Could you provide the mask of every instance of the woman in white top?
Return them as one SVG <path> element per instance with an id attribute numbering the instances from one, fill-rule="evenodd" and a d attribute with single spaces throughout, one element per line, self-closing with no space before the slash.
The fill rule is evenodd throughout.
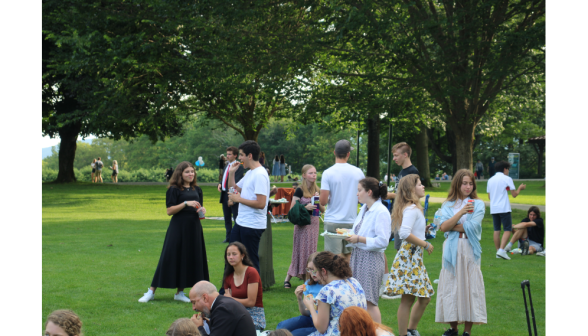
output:
<path id="1" fill-rule="evenodd" d="M 487 320 L 484 281 L 480 267 L 481 257 L 481 223 L 485 213 L 485 203 L 477 197 L 476 186 L 476 181 L 472 172 L 466 169 L 460 169 L 452 180 L 449 193 L 446 201 L 442 206 L 441 224 L 440 229 L 445 232 L 445 241 L 443 247 L 442 269 L 440 273 L 437 297 L 435 323 L 449 323 L 451 327 L 442 336 L 458 336 L 458 324 L 465 323 L 463 336 L 469 336 L 473 324 L 486 324 Z"/>
<path id="2" fill-rule="evenodd" d="M 113 166 L 112 166 L 109 168 L 113 170 L 111 177 L 113 183 L 118 183 L 118 178 L 117 176 L 119 171 L 118 170 L 118 165 L 116 160 L 113 160 Z"/>
<path id="3" fill-rule="evenodd" d="M 433 245 L 425 241 L 425 234 L 426 224 L 419 198 L 425 197 L 425 190 L 421 183 L 418 175 L 411 174 L 402 178 L 398 185 L 392 217 L 393 229 L 399 229 L 399 235 L 403 242 L 393 262 L 388 280 L 386 284 L 386 292 L 389 296 L 396 295 L 402 295 L 397 315 L 398 323 L 398 335 L 405 336 L 409 332 L 413 335 L 419 335 L 416 329 L 434 291 L 422 260 L 423 248 L 430 254 L 433 250 Z M 411 311 L 416 296 L 418 298 Z"/>
<path id="4" fill-rule="evenodd" d="M 91 180 L 93 184 L 95 181 L 95 167 L 96 159 L 94 158 L 91 164 L 92 169 L 91 174 Z"/>
<path id="5" fill-rule="evenodd" d="M 358 201 L 363 204 L 352 228 L 352 235 L 345 239 L 351 243 L 347 245 L 353 248 L 351 255 L 350 264 L 354 277 L 361 285 L 365 292 L 367 303 L 367 310 L 374 322 L 381 323 L 381 314 L 378 307 L 379 291 L 383 276 L 386 272 L 384 252 L 388 246 L 391 233 L 391 219 L 387 207 L 382 204 L 380 197 L 387 197 L 387 186 L 371 176 L 358 181 Z"/>

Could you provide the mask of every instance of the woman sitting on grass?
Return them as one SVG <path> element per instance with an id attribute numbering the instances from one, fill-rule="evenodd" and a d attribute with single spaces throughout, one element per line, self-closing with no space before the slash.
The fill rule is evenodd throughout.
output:
<path id="1" fill-rule="evenodd" d="M 481 255 L 481 246 L 480 242 L 482 229 L 481 225 L 485 212 L 485 203 L 477 197 L 476 183 L 473 173 L 466 169 L 460 169 L 452 180 L 448 198 L 442 206 L 441 224 L 440 228 L 445 234 L 445 241 L 443 247 L 442 269 L 440 273 L 437 297 L 435 322 L 442 323 L 449 323 L 451 327 L 442 336 L 458 336 L 458 324 L 465 323 L 464 331 L 462 336 L 469 336 L 473 324 L 487 324 L 484 280 L 480 269 Z"/>
<path id="2" fill-rule="evenodd" d="M 201 336 L 201 335 L 195 323 L 188 318 L 180 318 L 173 322 L 172 324 L 166 332 L 165 336 Z"/>
<path id="3" fill-rule="evenodd" d="M 232 242 L 227 247 L 225 251 L 225 269 L 223 279 L 224 296 L 230 297 L 243 304 L 252 317 L 256 330 L 263 330 L 266 326 L 265 316 L 262 299 L 262 283 L 259 275 L 248 256 L 246 248 L 241 242 Z"/>
<path id="4" fill-rule="evenodd" d="M 354 336 L 358 335 L 365 336 L 394 336 L 391 328 L 373 321 L 369 313 L 365 309 L 353 306 L 345 309 L 341 315 L 340 322 L 340 336 Z"/>
<path id="5" fill-rule="evenodd" d="M 319 252 L 315 252 L 307 258 L 306 273 L 307 271 L 306 279 L 307 278 L 306 282 L 302 285 L 298 286 L 294 292 L 297 298 L 299 311 L 301 315 L 281 322 L 277 325 L 276 329 L 287 329 L 295 336 L 306 336 L 316 331 L 309 311 L 305 307 L 303 303 L 304 296 L 312 294 L 315 298 L 323 287 L 318 281 L 317 275 L 314 271 L 313 259 Z"/>
<path id="6" fill-rule="evenodd" d="M 426 224 L 420 200 L 425 194 L 424 186 L 421 184 L 419 176 L 415 174 L 411 174 L 404 177 L 399 181 L 392 216 L 393 230 L 399 230 L 399 236 L 403 241 L 400 249 L 394 259 L 386 286 L 386 292 L 387 296 L 402 295 L 397 315 L 398 323 L 398 332 L 400 336 L 413 335 L 419 336 L 417 329 L 418 324 L 434 292 L 422 258 L 424 249 L 430 254 L 433 250 L 433 245 L 425 241 L 425 234 Z M 413 305 L 416 297 L 418 301 Z"/>
<path id="7" fill-rule="evenodd" d="M 537 206 L 533 206 L 528 209 L 528 216 L 521 221 L 522 222 L 513 226 L 513 230 L 514 232 L 512 238 L 505 248 L 508 253 L 512 248 L 512 246 L 518 239 L 520 251 L 512 251 L 515 253 L 519 252 L 523 255 L 525 255 L 537 253 L 538 256 L 545 256 L 544 246 L 543 248 L 545 231 L 543 219 L 541 217 L 540 210 Z"/>
<path id="8" fill-rule="evenodd" d="M 82 336 L 82 323 L 80 319 L 73 311 L 67 310 L 55 310 L 47 317 L 47 321 L 45 325 L 45 329 L 44 336 Z"/>
<path id="9" fill-rule="evenodd" d="M 345 259 L 328 251 L 318 252 L 313 261 L 314 267 L 312 275 L 317 277 L 320 283 L 324 285 L 315 299 L 312 294 L 305 296 L 303 303 L 310 313 L 312 318 L 313 324 L 317 330 L 308 336 L 339 336 L 339 318 L 345 308 L 352 306 L 357 306 L 363 309 L 367 309 L 365 293 L 357 280 L 351 277 L 352 273 L 349 265 Z"/>

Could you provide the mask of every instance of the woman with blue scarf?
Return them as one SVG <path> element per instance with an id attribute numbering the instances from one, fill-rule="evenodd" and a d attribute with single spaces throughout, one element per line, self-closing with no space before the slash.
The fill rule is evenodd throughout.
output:
<path id="1" fill-rule="evenodd" d="M 464 331 L 462 336 L 470 336 L 472 324 L 486 324 L 487 320 L 484 283 L 480 268 L 481 254 L 481 223 L 485 213 L 485 203 L 477 197 L 474 173 L 466 169 L 460 169 L 452 181 L 448 197 L 442 207 L 441 225 L 440 229 L 445 233 L 445 241 L 443 247 L 442 269 L 440 274 L 437 292 L 436 313 L 435 321 L 439 323 L 448 323 L 451 327 L 442 336 L 458 336 L 458 324 L 465 323 Z"/>

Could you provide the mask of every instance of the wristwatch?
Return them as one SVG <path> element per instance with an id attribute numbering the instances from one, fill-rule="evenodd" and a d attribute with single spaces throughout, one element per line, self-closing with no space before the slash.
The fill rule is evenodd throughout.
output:
<path id="1" fill-rule="evenodd" d="M 187 201 L 184 201 L 185 206 L 187 206 Z"/>

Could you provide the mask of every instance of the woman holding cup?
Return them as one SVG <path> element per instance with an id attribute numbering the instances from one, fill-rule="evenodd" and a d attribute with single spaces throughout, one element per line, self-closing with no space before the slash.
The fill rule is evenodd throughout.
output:
<path id="1" fill-rule="evenodd" d="M 177 292 L 173 299 L 189 303 L 190 299 L 184 295 L 183 288 L 191 287 L 200 280 L 209 280 L 206 252 L 202 227 L 199 216 L 204 216 L 206 210 L 203 206 L 203 192 L 197 185 L 195 170 L 191 162 L 184 161 L 177 166 L 169 182 L 166 198 L 167 214 L 172 217 L 166 235 L 159 262 L 150 287 L 139 302 L 147 302 L 154 299 L 154 292 L 158 287 L 167 288 L 177 288 Z"/>
<path id="2" fill-rule="evenodd" d="M 318 198 L 320 189 L 316 183 L 317 175 L 316 169 L 313 165 L 307 164 L 302 167 L 302 181 L 301 186 L 296 189 L 292 199 L 290 209 L 292 209 L 298 200 L 307 210 L 311 218 L 311 223 L 305 226 L 295 225 L 293 237 L 293 248 L 291 262 L 284 283 L 284 288 L 291 288 L 290 279 L 293 277 L 298 277 L 304 281 L 305 279 L 307 260 L 309 256 L 317 251 L 317 247 L 319 232 L 319 218 L 320 212 L 325 212 L 325 206 L 311 204 L 313 197 Z"/>
<path id="3" fill-rule="evenodd" d="M 469 336 L 473 324 L 487 324 L 484 281 L 480 268 L 481 256 L 481 224 L 485 211 L 485 203 L 477 197 L 474 173 L 466 169 L 460 169 L 452 180 L 448 197 L 442 206 L 441 224 L 440 228 L 445 234 L 445 241 L 443 247 L 442 269 L 440 274 L 438 288 L 435 321 L 439 323 L 447 323 L 451 326 L 442 336 L 458 336 L 458 324 L 465 323 L 463 336 Z"/>

